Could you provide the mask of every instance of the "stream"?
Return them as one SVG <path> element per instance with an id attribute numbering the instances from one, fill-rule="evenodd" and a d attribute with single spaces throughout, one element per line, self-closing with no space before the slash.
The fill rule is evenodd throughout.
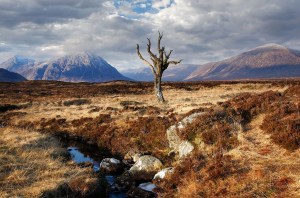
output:
<path id="1" fill-rule="evenodd" d="M 106 157 L 110 157 L 112 156 L 107 156 L 104 154 L 100 155 L 92 154 L 90 149 L 84 149 L 82 148 L 86 148 L 89 146 L 79 148 L 77 144 L 75 147 L 73 143 L 71 147 L 70 145 L 67 149 L 70 154 L 73 161 L 78 164 L 83 163 L 89 162 L 93 164 L 93 170 L 96 172 L 100 171 L 100 162 Z M 108 197 L 111 198 L 126 198 L 126 192 L 122 191 L 120 191 L 114 190 L 116 191 L 111 191 L 108 193 Z M 109 186 L 113 186 L 118 175 L 105 175 L 105 178 Z M 95 150 L 94 151 L 94 153 L 97 153 Z"/>

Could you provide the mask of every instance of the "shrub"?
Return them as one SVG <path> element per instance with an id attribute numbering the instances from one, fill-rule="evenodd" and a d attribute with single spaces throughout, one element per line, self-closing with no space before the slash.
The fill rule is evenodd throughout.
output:
<path id="1" fill-rule="evenodd" d="M 293 103 L 285 103 L 287 104 L 282 104 L 273 112 L 269 114 L 264 118 L 263 123 L 261 126 L 261 128 L 270 134 L 273 141 L 278 144 L 289 150 L 294 150 L 299 148 L 300 146 L 300 118 L 299 114 L 300 110 L 299 106 Z"/>
<path id="2" fill-rule="evenodd" d="M 72 100 L 64 101 L 63 104 L 65 106 L 69 106 L 74 105 L 78 106 L 86 104 L 90 104 L 91 102 L 90 100 L 86 99 L 76 99 Z"/>

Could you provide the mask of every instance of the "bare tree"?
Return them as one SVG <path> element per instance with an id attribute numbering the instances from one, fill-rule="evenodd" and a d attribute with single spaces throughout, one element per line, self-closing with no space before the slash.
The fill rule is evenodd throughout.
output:
<path id="1" fill-rule="evenodd" d="M 148 54 L 149 53 L 152 64 L 143 57 L 140 52 L 139 48 L 139 44 L 137 44 L 137 53 L 140 59 L 144 61 L 151 68 L 154 75 L 154 88 L 156 96 L 159 102 L 165 102 L 165 100 L 163 96 L 161 85 L 161 80 L 163 72 L 167 69 L 170 64 L 174 64 L 174 65 L 178 64 L 183 60 L 175 61 L 169 61 L 169 59 L 173 50 L 171 50 L 167 53 L 164 46 L 162 48 L 161 45 L 161 40 L 163 36 L 163 34 L 159 32 L 158 33 L 158 45 L 157 47 L 158 55 L 154 54 L 151 50 L 151 42 L 149 38 L 147 38 L 148 42 L 147 47 Z"/>

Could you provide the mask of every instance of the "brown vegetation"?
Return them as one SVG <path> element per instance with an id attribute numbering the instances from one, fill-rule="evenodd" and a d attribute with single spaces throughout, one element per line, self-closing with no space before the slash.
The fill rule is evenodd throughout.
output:
<path id="1" fill-rule="evenodd" d="M 95 84 L 91 83 L 83 83 L 43 82 L 6 83 L 0 84 L 0 120 L 1 130 L 7 130 L 13 128 L 26 134 L 30 131 L 37 131 L 96 144 L 122 156 L 132 149 L 151 154 L 161 159 L 165 166 L 173 166 L 175 170 L 174 174 L 169 175 L 166 180 L 158 181 L 159 190 L 159 196 L 164 197 L 249 197 L 253 196 L 262 197 L 283 196 L 288 197 L 300 195 L 296 189 L 300 189 L 300 165 L 298 152 L 300 139 L 299 109 L 300 87 L 298 81 L 285 81 L 239 82 L 205 82 L 163 83 L 165 94 L 169 100 L 166 104 L 158 104 L 153 100 L 151 83 L 142 83 L 120 82 Z M 191 141 L 196 148 L 194 154 L 184 159 L 180 162 L 168 155 L 170 151 L 166 136 L 167 128 L 185 117 L 197 112 L 204 112 L 183 130 L 179 131 L 181 138 Z M 93 186 L 95 181 L 93 177 L 86 179 L 73 179 L 66 189 L 65 179 L 54 181 L 50 189 L 42 188 L 36 194 L 44 193 L 49 196 L 63 188 L 66 193 L 73 192 L 80 197 L 87 193 L 86 186 L 82 186 L 80 181 L 86 181 L 87 186 Z M 16 195 L 6 189 L 2 192 L 4 197 L 8 195 Z M 11 164 L 19 163 L 12 160 Z M 20 189 L 27 189 L 21 185 Z M 36 145 L 38 141 L 31 144 Z M 17 153 L 12 152 L 11 156 Z"/>
<path id="2" fill-rule="evenodd" d="M 80 168 L 73 164 L 66 161 L 67 153 L 65 149 L 61 147 L 58 141 L 54 138 L 48 135 L 43 135 L 36 132 L 30 132 L 14 128 L 2 128 L 0 131 L 1 138 L 0 151 L 0 197 L 59 197 L 60 195 L 67 196 L 84 196 L 95 192 L 95 188 L 99 188 L 99 182 L 96 176 L 93 176 L 91 168 Z M 67 194 L 63 194 L 67 189 L 69 189 Z M 80 180 L 80 184 L 74 182 Z M 52 193 L 44 193 L 47 191 Z M 90 185 L 92 181 L 93 185 Z"/>

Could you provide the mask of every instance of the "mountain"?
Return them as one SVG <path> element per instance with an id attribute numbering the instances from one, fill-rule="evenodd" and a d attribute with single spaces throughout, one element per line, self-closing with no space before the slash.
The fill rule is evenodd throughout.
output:
<path id="1" fill-rule="evenodd" d="M 181 64 L 179 65 L 173 65 L 169 66 L 167 70 L 163 73 L 163 75 L 162 79 L 165 81 L 182 81 L 200 66 L 196 65 L 190 64 Z M 150 67 L 145 67 L 147 68 L 131 69 L 122 72 L 122 74 L 132 79 L 139 81 L 153 81 L 154 78 L 151 70 Z"/>
<path id="2" fill-rule="evenodd" d="M 23 75 L 28 79 L 33 80 L 54 80 L 72 82 L 101 82 L 117 80 L 131 80 L 124 76 L 117 71 L 114 67 L 109 64 L 102 58 L 89 52 L 83 52 L 75 54 L 68 55 L 42 63 L 28 64 L 24 61 L 25 64 L 21 66 L 7 67 L 10 71 L 12 67 L 17 72 Z"/>
<path id="3" fill-rule="evenodd" d="M 0 64 L 0 68 L 4 68 L 12 72 L 22 73 L 23 71 L 27 70 L 28 67 L 32 67 L 35 63 L 35 61 L 31 59 L 19 56 L 15 56 L 11 58 Z"/>
<path id="4" fill-rule="evenodd" d="M 223 80 L 246 79 L 269 78 L 300 77 L 300 51 L 289 49 L 280 45 L 274 44 L 268 44 L 253 49 L 236 56 L 222 61 L 210 63 L 205 64 L 200 67 L 189 75 L 185 80 L 189 81 L 200 80 Z"/>
<path id="5" fill-rule="evenodd" d="M 25 78 L 19 74 L 12 72 L 9 71 L 5 69 L 1 68 L 0 69 L 0 82 L 17 82 L 26 81 L 26 78 Z"/>

